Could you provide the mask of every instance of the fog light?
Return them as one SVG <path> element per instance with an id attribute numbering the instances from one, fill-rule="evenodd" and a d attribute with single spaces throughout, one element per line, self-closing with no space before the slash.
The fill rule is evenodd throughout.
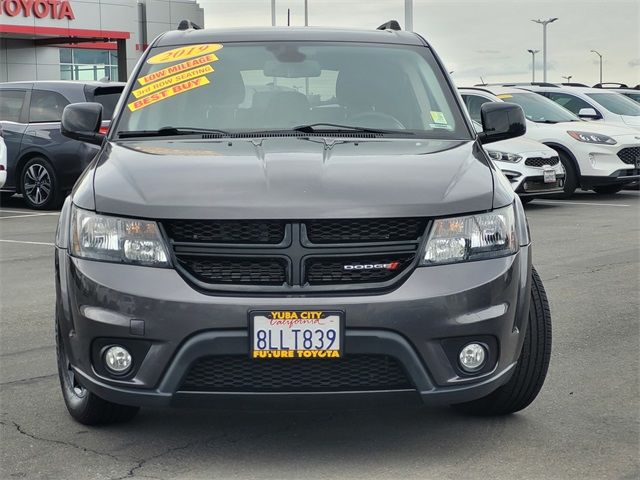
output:
<path id="1" fill-rule="evenodd" d="M 113 373 L 122 374 L 129 370 L 132 364 L 132 358 L 129 352 L 124 348 L 120 346 L 111 346 L 104 352 L 104 362 L 107 369 Z"/>
<path id="2" fill-rule="evenodd" d="M 469 343 L 461 349 L 459 356 L 460 367 L 467 372 L 474 372 L 482 368 L 485 362 L 486 356 L 486 351 L 485 347 L 477 343 Z"/>

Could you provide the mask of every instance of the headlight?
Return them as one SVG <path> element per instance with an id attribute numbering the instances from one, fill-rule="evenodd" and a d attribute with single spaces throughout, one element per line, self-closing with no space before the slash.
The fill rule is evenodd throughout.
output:
<path id="1" fill-rule="evenodd" d="M 505 162 L 516 163 L 520 161 L 523 157 L 519 155 L 511 153 L 503 152 L 492 150 L 486 150 L 491 159 L 497 161 L 501 161 Z"/>
<path id="2" fill-rule="evenodd" d="M 432 265 L 484 259 L 510 255 L 516 252 L 518 248 L 518 244 L 513 206 L 511 205 L 487 213 L 436 220 L 431 228 L 422 260 L 422 265 Z"/>
<path id="3" fill-rule="evenodd" d="M 74 208 L 72 213 L 71 232 L 71 253 L 78 257 L 112 262 L 161 267 L 165 267 L 169 265 L 167 252 L 156 222 L 101 215 L 85 210 Z"/>
<path id="4" fill-rule="evenodd" d="M 577 141 L 594 144 L 602 144 L 615 145 L 617 142 L 612 138 L 608 136 L 600 134 L 586 132 L 572 131 L 567 131 L 568 134 Z"/>

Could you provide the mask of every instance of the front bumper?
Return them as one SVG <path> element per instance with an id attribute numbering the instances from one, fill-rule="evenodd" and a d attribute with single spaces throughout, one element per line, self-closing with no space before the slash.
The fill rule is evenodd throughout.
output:
<path id="1" fill-rule="evenodd" d="M 322 402 L 388 398 L 398 396 L 420 398 L 427 403 L 452 404 L 486 396 L 509 379 L 521 350 L 529 307 L 530 249 L 527 245 L 514 256 L 477 262 L 418 268 L 395 290 L 380 295 L 295 297 L 249 297 L 204 295 L 190 287 L 175 270 L 118 265 L 71 258 L 64 249 L 56 249 L 57 294 L 60 317 L 58 321 L 73 367 L 84 386 L 99 396 L 116 403 L 145 406 L 163 406 L 187 403 L 246 405 L 284 405 L 314 398 Z M 182 382 L 195 360 L 210 355 L 249 355 L 248 310 L 309 309 L 341 310 L 345 312 L 344 355 L 379 354 L 394 357 L 403 367 L 413 387 L 409 389 L 325 392 L 292 391 L 280 392 L 225 391 L 203 392 L 181 390 Z M 134 360 L 135 370 L 129 377 L 113 378 L 96 367 L 91 351 L 94 340 L 111 338 L 143 342 L 147 345 L 144 355 Z M 444 339 L 492 337 L 496 342 L 495 361 L 489 370 L 475 376 L 463 375 L 446 350 Z"/>

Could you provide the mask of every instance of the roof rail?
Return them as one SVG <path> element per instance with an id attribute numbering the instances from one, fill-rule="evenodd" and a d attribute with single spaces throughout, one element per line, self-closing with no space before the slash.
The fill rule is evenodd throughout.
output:
<path id="1" fill-rule="evenodd" d="M 560 84 L 564 86 L 575 87 L 588 87 L 588 85 L 582 83 L 572 82 L 565 82 Z"/>
<path id="2" fill-rule="evenodd" d="M 396 20 L 390 20 L 376 28 L 378 29 L 376 30 L 391 30 L 398 31 L 402 30 L 398 21 Z"/>
<path id="3" fill-rule="evenodd" d="M 602 82 L 604 83 L 599 83 L 593 86 L 593 88 L 628 88 L 627 84 L 622 83 L 612 82 Z"/>
<path id="4" fill-rule="evenodd" d="M 185 19 L 180 21 L 178 25 L 177 30 L 182 31 L 193 29 L 194 30 L 199 30 L 203 28 L 199 26 L 190 20 Z"/>
<path id="5" fill-rule="evenodd" d="M 528 86 L 533 86 L 552 87 L 556 87 L 560 86 L 557 84 L 546 82 L 500 82 L 498 83 L 494 83 L 480 84 L 478 85 L 499 86 L 507 87 Z"/>

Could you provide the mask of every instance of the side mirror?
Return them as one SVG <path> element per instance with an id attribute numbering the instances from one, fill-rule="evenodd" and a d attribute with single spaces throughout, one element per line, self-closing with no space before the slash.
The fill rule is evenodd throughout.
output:
<path id="1" fill-rule="evenodd" d="M 97 145 L 101 145 L 105 137 L 104 134 L 99 133 L 102 119 L 102 105 L 98 103 L 84 102 L 86 103 L 76 103 L 68 105 L 64 108 L 61 120 L 61 133 L 69 138 Z"/>
<path id="2" fill-rule="evenodd" d="M 519 105 L 503 102 L 489 102 L 481 105 L 481 116 L 483 132 L 478 134 L 478 138 L 482 144 L 486 144 L 521 136 L 526 133 L 526 122 L 523 110 Z"/>
<path id="3" fill-rule="evenodd" d="M 599 119 L 603 117 L 593 108 L 581 108 L 578 113 L 578 116 L 583 119 Z"/>

